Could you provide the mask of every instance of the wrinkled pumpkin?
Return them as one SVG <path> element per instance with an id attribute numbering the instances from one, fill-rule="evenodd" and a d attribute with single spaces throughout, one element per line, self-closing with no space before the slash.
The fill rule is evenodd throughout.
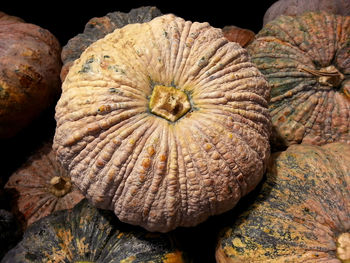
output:
<path id="1" fill-rule="evenodd" d="M 255 36 L 255 33 L 252 31 L 248 29 L 242 28 L 232 25 L 227 25 L 222 28 L 223 33 L 226 38 L 230 41 L 239 43 L 242 47 L 246 47 L 248 44 L 252 42 Z"/>
<path id="2" fill-rule="evenodd" d="M 132 9 L 127 13 L 117 11 L 109 13 L 102 17 L 95 17 L 90 19 L 85 26 L 84 31 L 76 36 L 70 39 L 67 44 L 63 46 L 61 56 L 63 63 L 62 69 L 60 75 L 62 82 L 65 78 L 69 70 L 75 60 L 79 58 L 82 52 L 90 45 L 97 40 L 112 32 L 117 28 L 120 28 L 128 24 L 135 23 L 140 23 L 147 22 L 156 17 L 162 15 L 159 9 L 153 6 L 144 6 L 138 8 Z"/>
<path id="3" fill-rule="evenodd" d="M 312 11 L 316 12 L 319 11 L 324 11 L 328 13 L 337 14 L 341 15 L 346 16 L 350 15 L 350 0 L 278 0 L 269 7 L 265 13 L 263 19 L 263 25 L 264 25 L 281 15 L 287 15 L 294 16 L 299 15 L 303 13 Z"/>
<path id="4" fill-rule="evenodd" d="M 5 186 L 5 188 L 11 198 L 13 211 L 22 221 L 24 228 L 41 218 L 46 216 L 54 211 L 72 208 L 84 198 L 80 191 L 72 183 L 70 178 L 66 172 L 56 160 L 51 147 L 51 143 L 46 143 L 31 156 L 27 162 L 10 176 Z"/>
<path id="5" fill-rule="evenodd" d="M 62 86 L 62 95 L 56 107 L 56 117 L 57 125 L 53 147 L 57 154 L 58 159 L 69 172 L 73 180 L 88 199 L 98 207 L 113 210 L 121 221 L 142 226 L 148 230 L 166 232 L 180 226 L 193 226 L 205 220 L 211 215 L 219 214 L 234 207 L 238 200 L 256 186 L 263 175 L 270 150 L 269 139 L 271 124 L 268 109 L 269 90 L 265 78 L 249 60 L 247 52 L 236 43 L 227 41 L 220 29 L 213 28 L 207 23 L 190 22 L 170 14 L 158 17 L 147 23 L 126 25 L 89 46 L 71 68 Z"/>
<path id="6" fill-rule="evenodd" d="M 57 39 L 48 30 L 44 29 L 39 26 L 25 22 L 19 18 L 0 12 L 0 120 L 0 139 L 12 137 L 16 135 L 20 130 L 26 126 L 44 110 L 56 100 L 60 91 L 60 77 L 61 63 L 60 56 L 61 48 Z"/>
<path id="7" fill-rule="evenodd" d="M 271 158 L 267 169 L 266 178 L 256 199 L 222 234 L 218 243 L 216 255 L 218 263 L 229 262 L 293 262 L 297 263 L 312 262 L 349 262 L 350 256 L 350 145 L 339 143 L 332 143 L 323 146 L 303 145 L 291 145 L 286 151 L 274 153 Z"/>
<path id="8" fill-rule="evenodd" d="M 266 77 L 271 88 L 271 98 L 269 106 L 273 124 L 274 135 L 272 137 L 273 144 L 279 147 L 299 143 L 305 143 L 319 145 L 336 141 L 350 143 L 350 16 L 342 16 L 318 12 L 310 12 L 295 17 L 287 16 L 281 16 L 268 24 L 257 34 L 255 40 L 247 47 L 252 60 Z"/>
<path id="9" fill-rule="evenodd" d="M 22 241 L 15 247 L 7 253 L 1 262 L 4 263 L 34 263 L 43 262 L 52 263 L 63 262 L 120 263 L 147 262 L 162 263 L 178 263 L 187 262 L 185 254 L 177 247 L 175 238 L 167 234 L 150 233 L 138 228 L 134 228 L 118 221 L 112 212 L 105 210 L 98 210 L 85 199 L 70 210 L 65 210 L 57 211 L 31 225 L 24 234 Z"/>

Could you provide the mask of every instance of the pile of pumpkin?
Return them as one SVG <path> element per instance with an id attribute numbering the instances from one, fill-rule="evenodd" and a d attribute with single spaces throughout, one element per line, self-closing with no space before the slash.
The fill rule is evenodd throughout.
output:
<path id="1" fill-rule="evenodd" d="M 114 12 L 88 22 L 83 33 L 73 38 L 61 49 L 59 42 L 49 31 L 0 12 L 0 136 L 4 142 L 24 129 L 52 104 L 55 108 L 55 132 L 20 168 L 7 177 L 2 175 L 0 223 L 1 262 L 214 262 L 298 262 L 350 262 L 350 15 L 350 1 L 301 1 L 279 0 L 265 13 L 263 29 L 255 35 L 251 30 L 230 26 L 220 29 L 211 27 L 208 23 L 189 22 L 172 14 L 163 15 L 156 7 L 135 8 L 128 13 Z"/>

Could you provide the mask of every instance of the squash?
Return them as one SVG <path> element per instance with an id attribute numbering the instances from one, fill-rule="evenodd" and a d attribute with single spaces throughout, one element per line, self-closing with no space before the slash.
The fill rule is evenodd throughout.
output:
<path id="1" fill-rule="evenodd" d="M 56 160 L 51 147 L 52 143 L 45 143 L 25 163 L 10 176 L 5 186 L 5 189 L 11 198 L 11 205 L 13 211 L 23 223 L 24 228 L 41 218 L 46 216 L 54 211 L 72 208 L 84 198 L 78 189 L 71 183 L 71 179 L 66 172 Z"/>
<path id="2" fill-rule="evenodd" d="M 81 33 L 70 39 L 66 45 L 62 49 L 61 58 L 63 62 L 62 70 L 59 76 L 63 82 L 69 70 L 69 69 L 75 60 L 79 58 L 82 52 L 90 45 L 97 40 L 112 32 L 117 28 L 120 28 L 128 24 L 133 23 L 140 23 L 147 22 L 156 17 L 161 15 L 161 11 L 157 8 L 153 6 L 143 6 L 138 8 L 132 9 L 127 13 L 117 11 L 109 13 L 102 17 L 95 17 L 90 19 L 85 26 L 83 33 Z"/>
<path id="3" fill-rule="evenodd" d="M 273 133 L 272 140 L 273 148 L 281 149 L 292 144 L 304 143 L 320 145 L 337 141 L 350 143 L 350 25 L 350 17 L 330 14 L 323 12 L 309 12 L 295 17 L 287 16 L 281 16 L 267 24 L 257 35 L 254 41 L 247 47 L 252 60 L 267 79 L 271 88 L 271 96 L 269 107 L 273 125 Z"/>
<path id="4" fill-rule="evenodd" d="M 59 76 L 61 68 L 61 63 L 60 56 L 61 48 L 57 38 L 47 30 L 33 24 L 26 23 L 19 18 L 0 12 L 0 120 L 0 139 L 12 137 L 25 127 L 58 98 L 61 83 Z"/>
<path id="5" fill-rule="evenodd" d="M 342 143 L 332 143 L 321 146 L 309 145 L 293 145 L 283 152 L 277 152 L 272 154 L 267 170 L 266 177 L 254 202 L 222 231 L 218 243 L 216 255 L 217 263 L 230 262 L 267 262 L 349 262 L 350 258 L 350 162 L 350 145 Z"/>
<path id="6" fill-rule="evenodd" d="M 324 11 L 329 13 L 342 15 L 345 16 L 350 16 L 350 2 L 347 0 L 286 0 L 278 0 L 269 7 L 265 13 L 263 19 L 263 25 L 265 25 L 276 18 L 281 15 L 287 15 L 294 16 L 299 15 L 305 12 L 315 11 L 314 12 L 320 11 Z"/>
<path id="7" fill-rule="evenodd" d="M 239 43 L 242 47 L 246 47 L 249 44 L 254 40 L 255 34 L 254 32 L 248 29 L 242 28 L 232 25 L 227 25 L 222 28 L 223 33 L 226 38 L 230 41 Z"/>
<path id="8" fill-rule="evenodd" d="M 175 238 L 171 235 L 166 234 L 152 233 L 124 224 L 117 220 L 114 214 L 110 211 L 97 209 L 84 199 L 71 210 L 65 210 L 57 211 L 46 217 L 32 224 L 25 232 L 22 240 L 12 249 L 7 253 L 1 262 L 4 263 L 31 263 L 45 262 L 49 263 L 64 262 L 98 262 L 102 263 L 137 262 L 159 262 L 178 263 L 187 262 L 186 255 L 177 247 Z"/>
<path id="9" fill-rule="evenodd" d="M 265 78 L 250 61 L 246 50 L 223 37 L 221 29 L 213 28 L 207 23 L 190 22 L 171 14 L 157 17 L 146 23 L 130 24 L 91 44 L 73 64 L 62 86 L 62 94 L 57 104 L 55 117 L 57 124 L 53 146 L 59 161 L 68 171 L 73 181 L 88 199 L 97 207 L 113 210 L 121 221 L 141 226 L 150 231 L 167 232 L 179 226 L 194 226 L 212 216 L 233 208 L 240 198 L 252 190 L 262 178 L 270 150 L 269 140 L 271 124 L 268 108 L 269 89 Z"/>

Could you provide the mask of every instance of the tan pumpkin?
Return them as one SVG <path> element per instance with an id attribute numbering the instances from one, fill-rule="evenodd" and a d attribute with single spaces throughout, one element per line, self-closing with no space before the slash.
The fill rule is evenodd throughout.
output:
<path id="1" fill-rule="evenodd" d="M 227 25 L 229 26 L 224 26 L 222 29 L 224 35 L 229 41 L 238 43 L 243 47 L 245 47 L 254 40 L 255 34 L 254 32 L 248 29 L 242 28 L 232 25 Z"/>
<path id="2" fill-rule="evenodd" d="M 47 143 L 28 159 L 26 163 L 10 176 L 5 186 L 5 190 L 10 194 L 12 204 L 12 208 L 22 221 L 25 228 L 37 220 L 50 214 L 55 211 L 69 209 L 81 201 L 84 197 L 76 187 L 72 183 L 70 178 L 66 172 L 56 160 L 55 155 L 51 147 L 52 143 Z"/>
<path id="3" fill-rule="evenodd" d="M 217 248 L 216 255 L 218 263 L 241 262 L 258 263 L 289 262 L 298 263 L 313 262 L 346 263 L 350 261 L 350 145 L 339 143 L 333 143 L 321 146 L 303 145 L 291 145 L 286 151 L 273 154 L 267 169 L 266 178 L 254 202 L 221 233 Z"/>
<path id="4" fill-rule="evenodd" d="M 261 179 L 269 153 L 270 117 L 267 109 L 269 92 L 265 78 L 249 60 L 247 52 L 236 43 L 227 41 L 220 29 L 213 28 L 207 23 L 190 22 L 170 14 L 155 18 L 148 23 L 127 25 L 90 45 L 70 69 L 62 87 L 62 95 L 56 107 L 57 126 L 53 145 L 59 160 L 68 171 L 79 188 L 96 206 L 113 210 L 121 221 L 142 226 L 151 231 L 169 231 L 179 226 L 194 226 L 211 216 L 228 210 L 235 206 L 239 199 L 253 189 Z"/>
<path id="5" fill-rule="evenodd" d="M 299 15 L 305 12 L 316 11 L 324 11 L 333 14 L 337 14 L 345 16 L 350 16 L 350 0 L 278 0 L 268 8 L 264 15 L 263 20 L 263 25 L 264 25 L 281 15 L 287 15 L 294 16 Z"/>
<path id="6" fill-rule="evenodd" d="M 61 48 L 57 39 L 49 31 L 44 29 L 39 26 L 25 22 L 19 18 L 0 12 L 0 120 L 0 139 L 5 138 L 12 137 L 28 124 L 57 99 L 60 91 L 60 80 L 59 75 L 61 68 L 61 63 L 60 56 Z"/>

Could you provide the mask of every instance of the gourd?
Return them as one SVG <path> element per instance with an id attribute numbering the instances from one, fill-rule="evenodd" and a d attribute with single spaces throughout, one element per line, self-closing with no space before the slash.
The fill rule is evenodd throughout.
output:
<path id="1" fill-rule="evenodd" d="M 280 16 L 266 25 L 257 35 L 255 39 L 247 48 L 252 60 L 267 79 L 271 88 L 271 97 L 269 105 L 273 126 L 272 144 L 278 149 L 294 144 L 301 143 L 320 145 L 337 141 L 350 143 L 350 64 L 349 56 L 350 46 L 350 17 L 330 14 L 323 12 L 309 12 L 295 17 L 287 16 Z"/>
<path id="2" fill-rule="evenodd" d="M 246 47 L 248 45 L 254 40 L 255 34 L 254 32 L 248 29 L 242 28 L 232 25 L 227 25 L 222 28 L 223 33 L 226 38 L 230 41 L 239 43 L 242 47 Z"/>
<path id="3" fill-rule="evenodd" d="M 157 8 L 153 6 L 143 6 L 138 8 L 132 9 L 127 13 L 117 11 L 109 13 L 102 17 L 95 17 L 90 19 L 85 26 L 83 33 L 81 33 L 70 39 L 66 45 L 62 49 L 61 57 L 63 64 L 62 69 L 60 75 L 62 81 L 64 81 L 65 77 L 74 61 L 79 58 L 82 52 L 90 45 L 97 40 L 112 32 L 116 29 L 124 26 L 131 23 L 140 23 L 147 22 L 156 17 L 161 15 L 161 11 Z"/>
<path id="4" fill-rule="evenodd" d="M 313 262 L 349 262 L 350 232 L 350 145 L 342 143 L 332 143 L 321 146 L 309 145 L 292 145 L 282 152 L 272 154 L 266 173 L 266 177 L 256 198 L 247 209 L 222 231 L 218 243 L 216 254 L 217 262 L 221 263 L 226 262 Z"/>
<path id="5" fill-rule="evenodd" d="M 121 221 L 141 226 L 150 231 L 167 232 L 179 226 L 195 226 L 210 216 L 222 213 L 234 207 L 240 198 L 252 190 L 262 178 L 270 151 L 269 139 L 271 124 L 268 108 L 269 89 L 265 78 L 249 60 L 247 51 L 224 37 L 221 30 L 212 27 L 207 23 L 186 21 L 179 17 L 170 14 L 157 17 L 146 23 L 130 24 L 91 44 L 73 64 L 62 86 L 62 94 L 57 104 L 55 117 L 57 124 L 53 146 L 59 161 L 68 171 L 73 181 L 87 198 L 97 207 L 113 210 Z"/>
<path id="6" fill-rule="evenodd" d="M 61 68 L 61 63 L 60 56 L 61 48 L 57 39 L 47 30 L 33 24 L 26 23 L 18 17 L 10 16 L 0 11 L 0 55 L 1 59 L 0 64 L 0 139 L 12 137 L 25 127 L 33 120 L 44 110 L 56 100 L 60 92 L 60 80 L 59 76 Z"/>
<path id="7" fill-rule="evenodd" d="M 324 11 L 329 13 L 342 15 L 345 16 L 350 16 L 350 2 L 347 0 L 331 0 L 333 1 L 325 0 L 278 0 L 268 8 L 264 15 L 263 20 L 263 25 L 265 25 L 276 18 L 281 15 L 287 15 L 294 16 L 299 15 L 305 12 L 316 11 L 314 12 L 320 11 Z"/>
<path id="8" fill-rule="evenodd" d="M 177 247 L 175 238 L 169 234 L 150 233 L 139 228 L 135 228 L 120 222 L 111 211 L 97 209 L 84 199 L 72 209 L 57 211 L 46 217 L 32 224 L 25 232 L 22 240 L 12 249 L 7 253 L 1 262 L 3 263 L 12 262 L 30 263 L 45 262 L 51 263 L 58 262 L 86 262 L 103 263 L 132 262 L 159 262 L 178 263 L 187 262 L 186 255 Z"/>
<path id="9" fill-rule="evenodd" d="M 67 173 L 56 160 L 51 147 L 53 143 L 45 143 L 25 163 L 10 176 L 5 186 L 5 188 L 11 199 L 12 210 L 22 222 L 24 228 L 41 218 L 50 214 L 54 211 L 72 208 L 84 198 L 80 191 L 75 187 Z"/>

